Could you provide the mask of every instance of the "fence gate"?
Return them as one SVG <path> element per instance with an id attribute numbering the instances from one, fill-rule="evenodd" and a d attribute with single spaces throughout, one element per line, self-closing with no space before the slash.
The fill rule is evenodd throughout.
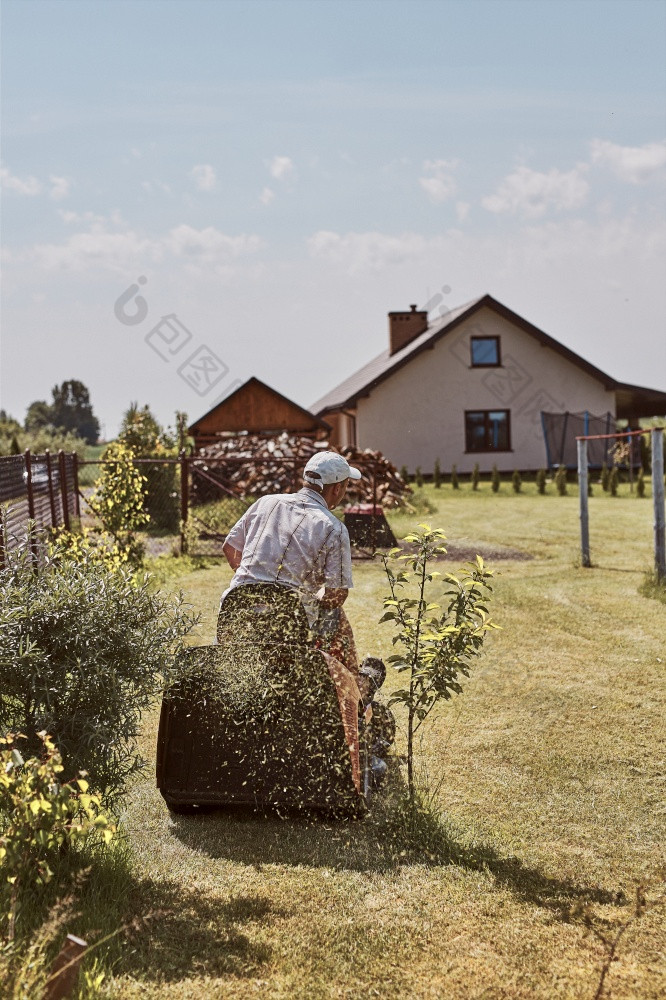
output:
<path id="1" fill-rule="evenodd" d="M 225 469 L 230 460 L 217 461 L 212 459 L 200 459 L 194 456 L 183 460 L 181 473 L 183 510 L 183 524 L 182 547 L 190 555 L 205 556 L 221 556 L 225 537 L 237 521 L 249 507 L 255 498 L 243 496 L 231 489 Z"/>

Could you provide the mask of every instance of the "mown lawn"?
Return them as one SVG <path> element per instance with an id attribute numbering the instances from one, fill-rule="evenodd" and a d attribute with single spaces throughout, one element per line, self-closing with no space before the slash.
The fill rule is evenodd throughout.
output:
<path id="1" fill-rule="evenodd" d="M 665 865 L 666 791 L 666 606 L 637 593 L 644 573 L 652 564 L 652 502 L 628 496 L 590 498 L 593 569 L 578 566 L 578 498 L 512 494 L 506 484 L 496 496 L 485 483 L 480 491 L 425 488 L 435 513 L 391 519 L 398 535 L 422 520 L 444 529 L 455 547 L 484 551 L 497 574 L 492 614 L 503 630 L 493 633 L 464 694 L 438 712 L 420 752 L 421 773 L 440 809 L 441 825 L 433 839 L 419 847 L 407 839 L 391 817 L 402 781 L 400 763 L 394 762 L 391 794 L 365 823 L 334 823 L 222 814 L 171 819 L 149 775 L 136 788 L 124 819 L 133 855 L 132 877 L 109 907 L 121 919 L 156 911 L 154 919 L 118 951 L 114 975 L 102 991 L 113 998 L 430 998 L 594 998 L 604 954 L 602 945 L 585 931 L 575 907 L 588 903 L 606 933 L 629 916 L 636 882 L 655 882 Z M 614 998 L 655 998 L 666 996 L 666 934 L 663 909 L 653 909 L 626 931 L 606 982 Z M 385 587 L 381 563 L 358 562 L 348 608 L 361 653 L 389 654 L 391 630 L 378 624 Z M 205 616 L 199 641 L 211 641 L 219 596 L 230 575 L 221 565 L 192 571 L 176 581 Z M 157 713 L 145 722 L 145 752 L 153 759 Z"/>

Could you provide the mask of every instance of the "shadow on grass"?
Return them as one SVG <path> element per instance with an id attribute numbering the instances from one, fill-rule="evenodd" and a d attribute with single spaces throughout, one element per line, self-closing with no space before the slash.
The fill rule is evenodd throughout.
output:
<path id="1" fill-rule="evenodd" d="M 129 913 L 134 915 L 134 923 L 129 932 L 129 946 L 122 949 L 114 969 L 116 975 L 126 972 L 136 979 L 144 978 L 167 982 L 199 975 L 214 976 L 229 975 L 239 977 L 253 976 L 271 957 L 271 949 L 266 945 L 251 939 L 247 932 L 248 926 L 260 924 L 274 910 L 268 900 L 260 896 L 236 896 L 226 902 L 185 889 L 181 882 L 158 882 L 147 879 L 135 882 L 127 902 Z M 152 919 L 142 920 L 142 914 L 153 913 Z"/>
<path id="2" fill-rule="evenodd" d="M 55 866 L 54 880 L 46 886 L 26 892 L 17 943 L 24 954 L 30 942 L 41 938 L 48 965 L 60 948 L 65 930 L 84 938 L 92 948 L 83 965 L 91 968 L 99 960 L 104 970 L 115 975 L 167 983 L 197 975 L 251 977 L 272 958 L 271 948 L 257 939 L 257 928 L 278 910 L 262 895 L 238 895 L 226 900 L 188 888 L 175 879 L 158 881 L 135 876 L 132 854 L 125 842 L 117 841 L 109 849 L 70 854 Z M 65 925 L 53 924 L 53 915 L 58 900 L 64 901 Z"/>
<path id="3" fill-rule="evenodd" d="M 550 910 L 557 919 L 567 920 L 574 902 L 589 902 L 622 905 L 627 902 L 623 895 L 597 886 L 589 886 L 549 877 L 537 868 L 530 867 L 514 856 L 503 856 L 492 845 L 479 842 L 439 813 L 433 804 L 422 798 L 415 807 L 409 807 L 404 782 L 396 764 L 392 771 L 385 793 L 375 798 L 371 812 L 364 821 L 327 821 L 313 816 L 280 818 L 272 814 L 254 814 L 250 812 L 219 811 L 196 816 L 178 816 L 173 818 L 174 835 L 187 847 L 214 857 L 252 866 L 259 871 L 266 865 L 322 867 L 335 870 L 387 873 L 409 865 L 439 866 L 452 865 L 465 869 L 489 873 L 498 884 L 526 902 Z"/>
<path id="4" fill-rule="evenodd" d="M 256 929 L 275 909 L 269 900 L 259 895 L 240 895 L 224 900 L 188 888 L 175 879 L 158 881 L 148 878 L 137 878 L 128 844 L 118 843 L 110 850 L 98 853 L 88 866 L 85 880 L 76 895 L 76 914 L 67 928 L 93 945 L 91 960 L 98 956 L 104 968 L 113 971 L 114 976 L 130 975 L 132 979 L 170 982 L 198 975 L 246 977 L 254 975 L 271 957 L 271 949 L 255 939 Z M 98 949 L 94 944 L 108 936 Z"/>

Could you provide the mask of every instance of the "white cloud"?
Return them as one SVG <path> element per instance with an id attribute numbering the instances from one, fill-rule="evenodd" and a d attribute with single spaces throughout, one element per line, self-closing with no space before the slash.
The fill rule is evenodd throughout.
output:
<path id="1" fill-rule="evenodd" d="M 160 237 L 150 238 L 127 227 L 118 216 L 108 220 L 87 212 L 83 216 L 61 211 L 61 217 L 68 223 L 88 222 L 88 230 L 71 234 L 63 243 L 37 244 L 30 248 L 17 251 L 5 250 L 6 259 L 15 263 L 35 265 L 50 270 L 84 271 L 98 269 L 126 272 L 128 268 L 170 261 L 195 271 L 201 268 L 226 270 L 240 258 L 257 253 L 264 245 L 263 239 L 255 235 L 228 236 L 211 226 L 200 230 L 184 224 L 175 227 Z M 123 226 L 114 232 L 109 224 Z"/>
<path id="2" fill-rule="evenodd" d="M 167 195 L 171 195 L 171 189 L 169 185 L 162 181 L 158 180 L 151 181 L 145 181 L 141 182 L 141 187 L 150 195 L 161 193 Z"/>
<path id="3" fill-rule="evenodd" d="M 265 205 L 268 205 L 273 200 L 275 196 L 275 192 L 270 188 L 266 186 L 263 189 L 259 197 L 260 202 Z"/>
<path id="4" fill-rule="evenodd" d="M 400 235 L 392 235 L 379 232 L 352 232 L 342 235 L 332 231 L 320 230 L 307 240 L 307 246 L 312 257 L 321 258 L 354 272 L 362 270 L 379 270 L 389 265 L 402 264 L 412 259 L 422 257 L 428 249 L 435 249 L 442 245 L 442 239 L 438 237 L 429 239 L 415 233 L 407 233 Z"/>
<path id="5" fill-rule="evenodd" d="M 68 197 L 70 192 L 70 182 L 65 178 L 52 175 L 48 178 L 51 184 L 51 189 L 49 193 L 51 199 L 58 201 Z"/>
<path id="6" fill-rule="evenodd" d="M 438 160 L 434 161 L 425 161 L 423 167 L 428 176 L 419 178 L 419 183 L 432 202 L 439 204 L 445 202 L 455 194 L 457 187 L 453 172 L 458 164 L 457 160 Z"/>
<path id="7" fill-rule="evenodd" d="M 459 200 L 456 204 L 456 214 L 458 222 L 462 222 L 466 220 L 468 216 L 470 208 L 470 204 Z"/>
<path id="8" fill-rule="evenodd" d="M 289 156 L 274 156 L 269 165 L 269 171 L 272 177 L 278 180 L 284 180 L 293 174 L 294 170 L 293 162 Z"/>
<path id="9" fill-rule="evenodd" d="M 587 168 L 586 164 L 580 164 L 570 171 L 564 172 L 554 168 L 546 173 L 535 171 L 525 166 L 518 167 L 514 172 L 506 176 L 499 186 L 495 194 L 482 198 L 482 204 L 488 211 L 499 214 L 504 213 L 518 214 L 527 219 L 534 219 L 542 216 L 549 210 L 561 211 L 577 209 L 583 205 L 588 194 L 589 186 L 583 175 Z"/>
<path id="10" fill-rule="evenodd" d="M 643 184 L 656 174 L 663 174 L 666 166 L 666 140 L 658 142 L 647 143 L 640 147 L 622 146 L 604 140 L 594 139 L 590 144 L 592 162 L 607 166 L 622 180 L 632 184 Z"/>
<path id="11" fill-rule="evenodd" d="M 195 165 L 190 172 L 190 175 L 193 179 L 198 189 L 204 191 L 211 191 L 215 188 L 216 182 L 216 177 L 214 168 L 210 164 Z"/>
<path id="12" fill-rule="evenodd" d="M 58 209 L 58 213 L 62 220 L 67 224 L 78 224 L 103 225 L 110 223 L 116 226 L 120 226 L 125 225 L 124 221 L 118 210 L 112 211 L 108 217 L 89 211 L 81 213 L 73 210 Z"/>
<path id="13" fill-rule="evenodd" d="M 30 176 L 25 178 L 21 178 L 12 174 L 8 168 L 2 167 L 0 170 L 0 178 L 2 187 L 22 195 L 33 196 L 40 194 L 42 190 L 42 184 L 34 177 Z"/>
<path id="14" fill-rule="evenodd" d="M 198 230 L 184 223 L 172 229 L 163 240 L 163 246 L 177 257 L 195 258 L 199 261 L 209 263 L 228 263 L 240 257 L 255 253 L 265 245 L 259 236 L 244 234 L 234 237 L 223 234 L 213 226 Z"/>

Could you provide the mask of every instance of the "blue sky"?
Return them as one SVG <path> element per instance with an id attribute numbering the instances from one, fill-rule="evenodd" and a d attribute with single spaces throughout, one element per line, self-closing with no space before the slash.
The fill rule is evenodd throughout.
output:
<path id="1" fill-rule="evenodd" d="M 386 313 L 415 303 L 436 312 L 488 292 L 616 378 L 666 389 L 666 5 L 659 0 L 397 2 L 165 0 L 2 0 L 3 250 L 4 262 L 1 405 L 22 420 L 28 404 L 68 377 L 84 380 L 109 437 L 131 399 L 148 404 L 167 423 L 177 408 L 196 418 L 239 381 L 255 375 L 306 406 L 386 346 Z M 147 304 L 134 324 L 118 320 L 113 305 L 132 284 Z M 213 367 L 193 376 L 187 358 L 213 353 Z"/>

